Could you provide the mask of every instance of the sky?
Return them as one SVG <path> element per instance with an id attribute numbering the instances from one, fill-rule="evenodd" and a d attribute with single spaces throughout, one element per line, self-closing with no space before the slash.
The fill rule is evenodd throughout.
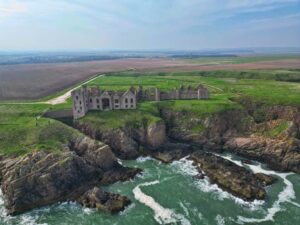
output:
<path id="1" fill-rule="evenodd" d="M 300 47 L 300 0 L 0 0 L 0 50 L 117 50 L 191 50 L 233 48 L 266 47 Z"/>

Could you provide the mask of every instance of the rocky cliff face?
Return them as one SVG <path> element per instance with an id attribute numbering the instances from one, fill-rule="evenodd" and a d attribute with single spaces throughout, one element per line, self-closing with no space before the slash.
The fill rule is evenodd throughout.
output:
<path id="1" fill-rule="evenodd" d="M 40 206 L 48 205 L 60 201 L 75 200 L 94 185 L 99 183 L 104 178 L 106 173 L 112 171 L 117 167 L 119 171 L 123 171 L 123 180 L 127 174 L 134 175 L 140 170 L 124 168 L 118 163 L 116 158 L 108 146 L 104 144 L 86 137 L 79 137 L 71 141 L 62 153 L 57 153 L 35 152 L 22 157 L 2 159 L 0 163 L 0 169 L 2 177 L 2 190 L 5 197 L 7 210 L 9 214 L 18 214 Z"/>
<path id="2" fill-rule="evenodd" d="M 244 100 L 240 102 L 244 107 L 244 109 L 229 110 L 205 117 L 201 117 L 193 115 L 184 115 L 180 112 L 167 111 L 163 111 L 162 116 L 166 122 L 169 137 L 184 142 L 192 143 L 203 150 L 208 151 L 231 151 L 245 157 L 257 160 L 266 163 L 272 168 L 281 171 L 292 171 L 300 174 L 300 109 L 290 106 L 270 106 L 263 104 L 256 104 L 248 100 Z M 195 126 L 201 127 L 201 131 L 192 131 Z M 190 118 L 183 122 L 183 118 Z"/>
<path id="3" fill-rule="evenodd" d="M 164 144 L 167 140 L 165 123 L 162 121 L 145 126 L 135 127 L 125 127 L 116 129 L 104 130 L 100 127 L 96 128 L 92 128 L 89 124 L 82 122 L 77 122 L 74 126 L 81 131 L 87 135 L 97 140 L 99 140 L 109 145 L 117 156 L 122 159 L 134 159 L 140 156 L 139 148 L 142 146 L 147 149 L 155 149 L 159 147 Z"/>

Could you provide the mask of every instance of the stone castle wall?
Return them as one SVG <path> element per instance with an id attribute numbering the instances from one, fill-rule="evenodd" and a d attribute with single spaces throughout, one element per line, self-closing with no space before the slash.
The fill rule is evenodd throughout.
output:
<path id="1" fill-rule="evenodd" d="M 124 92 L 114 91 L 104 91 L 99 88 L 88 88 L 84 86 L 80 89 L 76 90 L 72 92 L 73 107 L 73 111 L 74 119 L 82 118 L 89 110 L 107 110 L 130 109 L 136 109 L 137 102 L 142 101 L 153 101 L 189 99 L 205 99 L 209 98 L 209 92 L 204 86 L 200 85 L 197 88 L 183 87 L 169 91 L 162 91 L 157 88 L 151 88 L 143 90 L 141 86 L 138 89 L 132 88 Z"/>
<path id="2" fill-rule="evenodd" d="M 190 87 L 182 87 L 179 89 L 172 90 L 167 92 L 165 91 L 160 91 L 159 89 L 155 88 L 148 89 L 144 90 L 140 87 L 136 92 L 137 100 L 139 101 L 143 100 L 147 101 L 151 101 L 172 100 L 178 100 L 183 99 L 181 100 L 188 99 L 208 99 L 209 97 L 209 92 L 204 86 L 200 85 L 195 89 L 194 89 Z"/>

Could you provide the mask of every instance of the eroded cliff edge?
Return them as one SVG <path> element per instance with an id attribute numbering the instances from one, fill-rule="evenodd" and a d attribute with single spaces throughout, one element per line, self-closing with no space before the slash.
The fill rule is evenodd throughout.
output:
<path id="1" fill-rule="evenodd" d="M 262 199 L 266 197 L 265 184 L 275 179 L 262 174 L 256 174 L 227 160 L 216 155 L 211 155 L 205 152 L 219 153 L 227 151 L 244 157 L 265 163 L 272 169 L 279 171 L 291 171 L 300 174 L 300 119 L 299 108 L 290 106 L 272 106 L 260 103 L 255 103 L 247 99 L 241 99 L 238 107 L 211 114 L 196 114 L 185 110 L 181 111 L 166 107 L 158 108 L 159 116 L 162 120 L 151 124 L 137 123 L 133 126 L 129 124 L 119 128 L 105 130 L 100 126 L 96 127 L 84 121 L 77 122 L 74 126 L 89 136 L 111 145 L 115 153 L 125 159 L 134 158 L 140 155 L 149 155 L 166 163 L 191 155 L 190 159 L 194 161 L 199 168 L 200 173 L 205 173 L 213 183 L 217 183 L 222 188 L 237 196 L 247 200 Z M 149 140 L 155 140 L 151 145 Z"/>
<path id="2" fill-rule="evenodd" d="M 99 185 L 103 180 L 109 180 L 110 182 L 123 181 L 131 178 L 141 170 L 126 168 L 119 164 L 115 155 L 111 152 L 110 147 L 102 143 L 83 136 L 80 136 L 69 141 L 62 152 L 56 153 L 48 153 L 44 151 L 34 152 L 21 157 L 10 158 L 3 158 L 0 163 L 2 179 L 2 190 L 5 197 L 6 206 L 8 213 L 13 215 L 28 211 L 28 210 L 61 201 L 74 200 L 78 200 L 84 204 L 80 199 L 83 194 L 94 187 Z M 112 196 L 114 201 L 121 201 L 124 205 L 118 205 L 118 210 L 120 210 L 128 204 L 128 200 L 123 202 L 124 198 L 106 194 L 108 201 Z M 107 209 L 114 212 L 117 209 Z"/>
<path id="3" fill-rule="evenodd" d="M 74 126 L 91 138 L 80 135 L 73 138 L 68 141 L 61 152 L 57 153 L 42 151 L 33 152 L 24 156 L 14 157 L 2 157 L 0 161 L 0 168 L 2 180 L 2 189 L 5 196 L 7 209 L 10 214 L 22 213 L 31 209 L 60 201 L 77 200 L 82 204 L 91 207 L 95 207 L 111 212 L 122 210 L 130 201 L 125 197 L 107 193 L 99 189 L 99 185 L 112 183 L 121 180 L 125 180 L 133 177 L 141 170 L 125 168 L 119 164 L 115 155 L 123 159 L 133 159 L 141 155 L 149 154 L 165 162 L 170 162 L 188 155 L 193 154 L 193 160 L 206 166 L 199 167 L 214 182 L 235 195 L 248 200 L 265 198 L 264 185 L 265 181 L 260 181 L 263 175 L 249 174 L 240 168 L 237 169 L 246 175 L 238 177 L 234 172 L 235 168 L 226 160 L 222 160 L 215 155 L 197 154 L 204 152 L 219 152 L 228 151 L 250 159 L 261 161 L 278 171 L 292 171 L 300 174 L 300 119 L 299 108 L 291 106 L 271 106 L 260 103 L 255 103 L 247 99 L 243 99 L 239 102 L 242 107 L 226 110 L 211 114 L 203 114 L 199 115 L 188 111 L 179 111 L 166 107 L 158 108 L 155 120 L 150 121 L 142 117 L 137 121 L 126 123 L 120 127 L 110 129 L 83 121 L 78 121 Z M 247 185 L 247 180 L 250 178 L 252 186 L 248 188 L 249 192 L 245 193 L 243 187 L 227 183 L 233 176 L 238 183 Z M 219 163 L 220 167 L 213 167 L 215 160 Z M 225 173 L 215 173 L 214 169 L 220 170 Z M 231 175 L 225 178 L 226 173 Z M 112 209 L 112 205 L 118 207 Z"/>
<path id="4" fill-rule="evenodd" d="M 115 154 L 122 159 L 133 159 L 147 152 L 166 162 L 177 159 L 189 154 L 194 150 L 198 150 L 218 152 L 229 151 L 244 157 L 266 163 L 269 167 L 278 171 L 292 171 L 300 174 L 300 109 L 292 106 L 274 105 L 270 105 L 254 102 L 246 98 L 236 100 L 239 105 L 239 107 L 210 114 L 198 114 L 183 110 L 180 111 L 170 107 L 158 107 L 156 116 L 162 119 L 151 123 L 145 123 L 142 119 L 134 124 L 128 123 L 119 128 L 105 129 L 100 125 L 98 126 L 82 120 L 75 123 L 75 127 L 87 135 L 110 145 Z"/>
<path id="5" fill-rule="evenodd" d="M 166 122 L 168 130 L 168 137 L 178 141 L 191 144 L 202 150 L 207 151 L 221 152 L 225 151 L 232 152 L 238 155 L 265 163 L 271 168 L 278 171 L 291 171 L 296 173 L 300 173 L 300 112 L 299 108 L 291 106 L 271 106 L 260 103 L 255 103 L 247 99 L 244 99 L 239 102 L 242 106 L 241 108 L 227 110 L 208 116 L 204 115 L 198 116 L 188 112 L 177 112 L 172 110 L 166 109 L 162 111 L 162 116 Z"/>

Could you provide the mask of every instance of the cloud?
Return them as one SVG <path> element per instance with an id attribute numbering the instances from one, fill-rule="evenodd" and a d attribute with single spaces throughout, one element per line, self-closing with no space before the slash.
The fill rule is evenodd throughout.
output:
<path id="1" fill-rule="evenodd" d="M 15 15 L 26 13 L 28 10 L 27 5 L 16 0 L 0 0 L 0 23 L 3 23 L 5 20 L 6 19 Z"/>
<path id="2" fill-rule="evenodd" d="M 228 3 L 228 7 L 231 8 L 242 8 L 257 7 L 269 5 L 282 4 L 286 4 L 299 2 L 299 0 L 229 0 Z"/>
<path id="3" fill-rule="evenodd" d="M 8 16 L 13 14 L 22 13 L 27 11 L 27 7 L 26 4 L 20 2 L 15 0 L 0 0 L 0 16 Z"/>
<path id="4" fill-rule="evenodd" d="M 248 35 L 254 40 L 258 40 L 262 30 L 276 30 L 278 36 L 288 29 L 292 31 L 296 29 L 300 20 L 294 13 L 300 12 L 300 0 L 0 0 L 0 30 L 6 30 L 5 34 L 0 36 L 0 48 L 9 42 L 11 46 L 17 45 L 12 38 L 21 34 L 20 46 L 35 46 L 35 43 L 54 48 L 68 42 L 68 46 L 83 47 L 90 46 L 112 48 L 153 48 L 169 48 L 181 48 L 194 46 L 198 47 L 210 45 L 214 47 L 214 43 L 224 43 L 223 38 L 226 33 L 232 33 L 233 39 L 236 31 L 246 33 L 249 28 L 252 33 Z M 286 43 L 290 40 L 286 35 Z M 229 44 L 231 39 L 227 38 Z M 237 44 L 233 41 L 232 45 Z"/>

